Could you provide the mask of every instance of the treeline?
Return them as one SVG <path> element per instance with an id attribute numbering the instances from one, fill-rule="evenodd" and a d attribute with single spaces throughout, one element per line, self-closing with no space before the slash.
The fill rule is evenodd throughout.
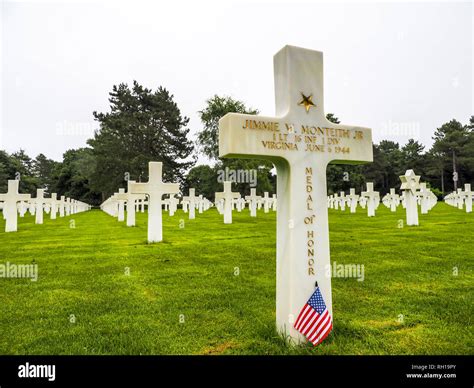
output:
<path id="1" fill-rule="evenodd" d="M 214 192 L 222 190 L 221 178 L 224 171 L 244 171 L 258 181 L 257 192 L 261 194 L 265 191 L 275 192 L 276 178 L 272 164 L 266 161 L 249 159 L 218 159 L 218 120 L 228 112 L 258 114 L 257 110 L 246 106 L 243 102 L 227 97 L 215 96 L 207 101 L 203 110 L 199 112 L 202 126 L 195 140 L 190 138 L 188 125 L 189 119 L 182 115 L 172 95 L 163 86 L 154 91 L 146 88 L 134 81 L 131 87 L 125 84 L 115 85 L 109 95 L 110 111 L 105 113 L 92 112 L 100 127 L 87 142 L 87 147 L 65 151 L 62 162 L 53 161 L 42 154 L 32 158 L 21 150 L 12 154 L 0 150 L 0 192 L 6 192 L 8 179 L 21 178 L 20 191 L 33 194 L 37 188 L 46 188 L 48 192 L 73 197 L 96 206 L 121 187 L 126 187 L 126 180 L 147 181 L 148 161 L 163 161 L 163 181 L 179 182 L 185 192 L 191 187 L 196 187 L 198 192 L 210 199 L 214 199 Z M 400 187 L 399 175 L 411 168 L 425 180 L 438 196 L 454 190 L 453 175 L 456 171 L 458 187 L 469 182 L 474 182 L 474 115 L 465 126 L 455 119 L 434 130 L 432 147 L 427 151 L 421 143 L 412 139 L 403 145 L 386 139 L 374 145 L 374 162 L 363 165 L 329 165 L 327 173 L 329 194 L 354 187 L 358 190 L 364 189 L 365 182 L 373 181 L 377 190 L 384 194 L 392 187 Z M 255 180 L 236 183 L 234 189 L 244 194 L 248 193 Z M 195 165 L 199 153 L 208 157 L 211 161 L 210 165 Z M 333 114 L 327 114 L 328 119 L 339 124 L 338 118 Z"/>

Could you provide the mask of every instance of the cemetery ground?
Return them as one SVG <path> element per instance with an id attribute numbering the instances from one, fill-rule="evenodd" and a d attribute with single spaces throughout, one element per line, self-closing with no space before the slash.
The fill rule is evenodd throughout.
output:
<path id="1" fill-rule="evenodd" d="M 375 218 L 368 218 L 365 210 L 359 208 L 356 214 L 329 209 L 331 263 L 364 265 L 364 282 L 353 278 L 333 278 L 334 331 L 318 348 L 307 345 L 291 348 L 275 332 L 275 213 L 259 211 L 257 218 L 250 218 L 248 211 L 233 212 L 233 224 L 225 225 L 214 208 L 190 220 L 180 209 L 173 218 L 163 213 L 164 242 L 156 244 L 146 244 L 146 214 L 137 213 L 137 227 L 129 228 L 103 212 L 96 210 L 54 220 L 45 215 L 45 225 L 35 225 L 31 215 L 19 219 L 19 232 L 0 235 L 0 263 L 30 264 L 34 259 L 38 266 L 38 280 L 34 282 L 28 279 L 0 279 L 0 354 L 301 354 L 472 354 L 473 345 L 472 328 L 473 295 L 474 221 L 472 215 L 439 202 L 428 215 L 420 215 L 420 226 L 399 228 L 399 220 L 405 220 L 405 210 L 400 206 L 394 214 L 380 204 Z"/>

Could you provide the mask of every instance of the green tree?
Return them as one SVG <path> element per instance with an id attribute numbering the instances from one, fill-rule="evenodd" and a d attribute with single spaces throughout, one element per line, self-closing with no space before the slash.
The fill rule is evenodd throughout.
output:
<path id="1" fill-rule="evenodd" d="M 34 174 L 34 167 L 33 169 L 34 162 L 26 153 L 25 151 L 20 149 L 19 151 L 12 154 L 10 158 L 11 158 L 11 166 L 13 171 L 9 172 L 10 179 L 20 178 L 19 191 L 25 193 L 30 193 L 34 195 L 36 194 L 36 189 L 40 187 L 40 183 L 38 178 Z"/>
<path id="2" fill-rule="evenodd" d="M 246 107 L 244 103 L 227 96 L 222 97 L 215 95 L 206 101 L 206 107 L 202 110 L 198 112 L 202 123 L 203 123 L 203 129 L 198 132 L 197 141 L 198 144 L 202 153 L 212 160 L 216 160 L 219 156 L 218 139 L 219 120 L 228 113 L 254 114 L 258 114 L 258 110 Z"/>
<path id="3" fill-rule="evenodd" d="M 100 128 L 88 142 L 92 148 L 96 163 L 94 172 L 91 177 L 91 186 L 93 190 L 102 192 L 104 198 L 116 191 L 119 187 L 124 185 L 127 174 L 134 180 L 146 180 L 149 161 L 159 161 L 163 163 L 163 180 L 169 180 L 183 182 L 185 172 L 196 162 L 191 157 L 194 147 L 192 142 L 187 138 L 189 131 L 187 127 L 189 119 L 182 116 L 180 111 L 171 94 L 165 88 L 160 87 L 155 91 L 145 88 L 135 81 L 131 89 L 126 83 L 114 86 L 109 98 L 110 106 L 110 113 L 100 113 L 94 112 L 94 117 L 100 124 Z"/>
<path id="4" fill-rule="evenodd" d="M 471 117 L 468 125 L 463 125 L 458 121 L 454 119 L 438 128 L 436 130 L 433 137 L 434 143 L 430 150 L 430 154 L 439 158 L 440 174 L 447 176 L 444 180 L 445 191 L 451 191 L 454 189 L 453 174 L 455 166 L 458 177 L 458 187 L 464 183 L 470 182 L 474 177 L 474 117 Z"/>
<path id="5" fill-rule="evenodd" d="M 200 152 L 216 163 L 214 167 L 215 177 L 217 181 L 219 171 L 224 171 L 228 169 L 236 171 L 245 171 L 252 175 L 255 172 L 257 179 L 257 193 L 261 194 L 265 191 L 273 193 L 276 187 L 276 177 L 272 174 L 273 168 L 273 164 L 269 161 L 257 159 L 231 159 L 227 158 L 219 159 L 218 138 L 218 124 L 220 119 L 227 113 L 258 114 L 258 110 L 248 107 L 241 101 L 236 100 L 230 97 L 221 97 L 216 95 L 205 102 L 206 106 L 199 114 L 204 128 L 198 133 L 197 140 L 199 146 Z M 233 185 L 233 189 L 243 194 L 249 193 L 251 182 L 238 182 Z M 219 192 L 223 185 L 219 185 Z"/>
<path id="6" fill-rule="evenodd" d="M 51 159 L 48 159 L 45 155 L 41 153 L 33 160 L 32 165 L 32 171 L 33 175 L 37 178 L 38 185 L 43 188 L 46 188 L 48 191 L 53 192 L 50 190 L 55 188 L 57 177 L 55 173 L 59 163 Z"/>
<path id="7" fill-rule="evenodd" d="M 401 150 L 403 163 L 402 164 L 403 170 L 413 169 L 418 175 L 424 175 L 425 164 L 424 149 L 423 145 L 417 141 L 413 139 L 409 139 L 409 141 L 403 146 Z"/>
<path id="8" fill-rule="evenodd" d="M 185 182 L 183 186 L 183 191 L 187 196 L 190 188 L 196 188 L 196 195 L 202 194 L 205 198 L 211 199 L 214 197 L 214 193 L 218 190 L 219 186 L 216 177 L 216 173 L 215 169 L 207 165 L 199 165 L 191 168 L 186 177 Z"/>
<path id="9" fill-rule="evenodd" d="M 92 190 L 89 181 L 96 167 L 96 161 L 92 149 L 88 148 L 81 148 L 79 149 L 66 151 L 63 156 L 63 161 L 57 168 L 57 181 L 53 189 L 49 190 L 57 192 L 58 196 L 64 195 L 76 199 L 95 205 L 101 204 L 102 200 L 101 193 Z"/>

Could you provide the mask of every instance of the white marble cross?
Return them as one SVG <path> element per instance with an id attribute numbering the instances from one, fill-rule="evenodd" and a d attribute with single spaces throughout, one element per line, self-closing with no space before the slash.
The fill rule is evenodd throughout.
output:
<path id="1" fill-rule="evenodd" d="M 333 195 L 333 199 L 334 209 L 337 210 L 339 209 L 339 198 L 337 193 L 334 193 Z"/>
<path id="2" fill-rule="evenodd" d="M 257 215 L 257 206 L 258 202 L 262 197 L 256 195 L 256 190 L 255 188 L 251 188 L 251 193 L 249 196 L 245 196 L 245 198 L 248 202 L 249 204 L 250 216 L 252 217 L 256 217 Z"/>
<path id="3" fill-rule="evenodd" d="M 170 194 L 168 199 L 169 207 L 169 216 L 174 216 L 175 213 L 177 209 L 177 206 L 179 202 L 178 198 L 175 197 L 175 194 Z"/>
<path id="4" fill-rule="evenodd" d="M 418 225 L 418 210 L 417 206 L 416 193 L 420 186 L 419 184 L 420 176 L 415 175 L 414 171 L 410 169 L 406 171 L 405 175 L 399 177 L 402 183 L 400 188 L 404 193 L 405 204 L 406 214 L 406 225 L 411 226 Z"/>
<path id="5" fill-rule="evenodd" d="M 421 214 L 427 214 L 429 209 L 429 206 L 430 194 L 426 184 L 426 182 L 422 182 L 421 184 L 420 182 L 420 190 L 418 193 L 418 195 L 420 199 L 421 210 Z"/>
<path id="6" fill-rule="evenodd" d="M 273 194 L 272 197 L 272 209 L 273 211 L 277 211 L 277 198 L 276 194 Z"/>
<path id="7" fill-rule="evenodd" d="M 340 209 L 341 211 L 345 211 L 345 207 L 346 201 L 345 192 L 341 190 L 339 199 L 340 203 Z"/>
<path id="8" fill-rule="evenodd" d="M 65 213 L 65 206 L 66 202 L 65 200 L 65 196 L 63 195 L 64 196 L 60 196 L 59 204 L 58 209 L 59 207 L 59 217 L 64 217 Z"/>
<path id="9" fill-rule="evenodd" d="M 215 197 L 216 201 L 220 200 L 224 200 L 224 206 L 223 210 L 224 218 L 224 224 L 232 224 L 232 201 L 241 197 L 240 193 L 236 192 L 232 192 L 231 181 L 223 181 L 223 192 L 216 192 Z"/>
<path id="10" fill-rule="evenodd" d="M 464 189 L 464 193 L 463 191 L 465 198 L 466 212 L 469 213 L 473 212 L 472 211 L 472 207 L 474 192 L 471 191 L 471 184 L 465 184 Z"/>
<path id="11" fill-rule="evenodd" d="M 65 204 L 65 208 L 66 216 L 69 216 L 71 213 L 71 199 L 72 198 L 68 197 L 67 196 Z"/>
<path id="12" fill-rule="evenodd" d="M 17 212 L 17 202 L 22 201 L 27 201 L 31 198 L 30 194 L 19 194 L 18 190 L 19 186 L 19 180 L 8 180 L 8 189 L 7 193 L 0 194 L 0 201 L 3 201 L 3 214 L 6 221 L 5 226 L 5 232 L 13 232 L 17 231 L 18 227 Z"/>
<path id="13" fill-rule="evenodd" d="M 326 273 L 326 267 L 330 265 L 326 177 L 326 167 L 330 163 L 372 162 L 372 151 L 371 130 L 366 128 L 335 124 L 327 120 L 324 112 L 323 91 L 323 56 L 321 52 L 286 46 L 274 56 L 276 107 L 276 117 L 235 114 L 228 114 L 221 119 L 219 125 L 219 157 L 240 158 L 257 158 L 271 160 L 277 169 L 277 194 L 279 202 L 277 216 L 277 260 L 276 317 L 278 330 L 298 342 L 305 341 L 304 337 L 293 328 L 294 321 L 315 289 L 315 280 L 319 284 L 324 300 L 332 315 L 331 278 Z"/>
<path id="14" fill-rule="evenodd" d="M 245 199 L 240 197 L 239 199 L 235 200 L 236 208 L 237 212 L 241 212 L 244 209 L 245 205 Z"/>
<path id="15" fill-rule="evenodd" d="M 263 202 L 264 209 L 264 213 L 268 213 L 269 211 L 270 206 L 272 201 L 269 196 L 269 193 L 265 191 L 264 193 Z"/>
<path id="16" fill-rule="evenodd" d="M 392 186 L 392 188 L 390 188 L 390 194 L 387 194 L 387 199 L 390 206 L 390 211 L 393 212 L 397 211 L 397 207 L 400 203 L 400 197 L 396 192 L 395 194 L 395 190 Z"/>
<path id="17" fill-rule="evenodd" d="M 114 199 L 117 200 L 118 206 L 118 214 L 117 218 L 119 222 L 121 222 L 125 221 L 125 203 L 128 199 L 128 196 L 124 188 L 119 188 L 119 192 L 118 193 L 114 193 Z"/>
<path id="18" fill-rule="evenodd" d="M 201 214 L 203 213 L 203 208 L 204 202 L 203 195 L 199 195 L 198 198 L 197 202 L 198 208 L 198 213 Z"/>
<path id="19" fill-rule="evenodd" d="M 359 198 L 359 195 L 356 194 L 354 188 L 350 188 L 350 194 L 345 198 L 347 198 L 350 209 L 350 213 L 356 213 L 356 210 Z"/>
<path id="20" fill-rule="evenodd" d="M 189 204 L 189 209 L 188 213 L 189 219 L 195 219 L 195 212 L 196 202 L 198 198 L 195 195 L 195 189 L 190 187 L 189 191 L 189 195 L 183 197 L 183 201 L 187 203 L 188 206 Z"/>
<path id="21" fill-rule="evenodd" d="M 36 198 L 31 199 L 31 203 L 34 204 L 35 208 L 35 223 L 38 224 L 43 224 L 43 207 L 47 200 L 48 199 L 44 198 L 44 194 L 45 190 L 43 189 L 37 189 L 37 191 Z"/>
<path id="22" fill-rule="evenodd" d="M 130 192 L 133 194 L 148 194 L 149 198 L 148 203 L 148 242 L 150 243 L 162 241 L 163 237 L 162 230 L 162 197 L 164 194 L 177 193 L 179 192 L 179 185 L 175 183 L 164 183 L 162 180 L 162 162 L 149 162 L 149 181 L 146 183 L 130 183 Z"/>
<path id="23" fill-rule="evenodd" d="M 458 188 L 457 191 L 457 197 L 456 195 L 457 201 L 457 205 L 458 209 L 462 210 L 463 208 L 464 202 L 464 198 L 462 188 Z"/>
<path id="24" fill-rule="evenodd" d="M 23 218 L 27 210 L 28 204 L 26 201 L 21 201 L 17 203 L 18 212 L 20 217 Z"/>
<path id="25" fill-rule="evenodd" d="M 368 217 L 374 217 L 375 215 L 375 211 L 377 203 L 377 198 L 379 198 L 379 192 L 373 190 L 374 187 L 373 182 L 367 182 L 367 191 L 361 193 L 361 197 L 363 197 L 367 199 L 367 203 Z"/>
<path id="26" fill-rule="evenodd" d="M 127 191 L 126 195 L 127 207 L 127 211 L 126 224 L 128 227 L 132 227 L 136 225 L 136 210 L 135 203 L 139 201 L 144 201 L 146 195 L 142 194 L 132 194 L 130 190 L 131 184 L 136 183 L 136 182 L 132 180 L 127 180 Z"/>
<path id="27" fill-rule="evenodd" d="M 374 186 L 373 182 L 367 182 L 367 191 L 363 191 L 360 195 L 362 197 L 367 198 L 367 216 L 371 217 L 375 217 L 375 210 L 377 206 L 377 201 L 380 197 L 380 195 L 378 191 L 374 191 Z"/>
<path id="28" fill-rule="evenodd" d="M 52 193 L 51 195 L 50 204 L 51 208 L 50 213 L 50 218 L 52 219 L 56 219 L 56 215 L 58 210 L 58 206 L 59 202 L 57 198 L 57 193 Z"/>

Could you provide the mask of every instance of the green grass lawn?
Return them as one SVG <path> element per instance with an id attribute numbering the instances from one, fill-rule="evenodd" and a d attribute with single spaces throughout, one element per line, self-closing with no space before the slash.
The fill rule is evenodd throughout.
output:
<path id="1" fill-rule="evenodd" d="M 214 208 L 192 220 L 179 210 L 173 218 L 164 213 L 164 242 L 157 244 L 146 244 L 146 215 L 137 214 L 137 227 L 129 228 L 103 212 L 96 210 L 51 221 L 45 214 L 45 225 L 35 225 L 32 215 L 20 219 L 18 233 L 4 233 L 4 221 L 0 219 L 0 263 L 26 264 L 35 260 L 40 271 L 37 283 L 26 279 L 0 279 L 0 354 L 344 354 L 473 354 L 473 302 L 474 216 L 440 203 L 427 215 L 420 215 L 420 226 L 398 228 L 398 220 L 406 218 L 401 207 L 393 214 L 381 204 L 375 218 L 367 218 L 365 210 L 359 209 L 355 215 L 330 209 L 331 260 L 343 264 L 365 264 L 365 280 L 360 282 L 353 278 L 333 278 L 334 331 L 321 346 L 290 347 L 276 334 L 275 325 L 275 213 L 265 214 L 260 210 L 257 218 L 250 218 L 248 212 L 234 213 L 234 224 L 225 226 Z M 453 275 L 454 267 L 458 267 L 458 276 Z M 180 228 L 180 220 L 184 220 L 184 228 Z M 70 228 L 71 219 L 76 228 Z"/>

